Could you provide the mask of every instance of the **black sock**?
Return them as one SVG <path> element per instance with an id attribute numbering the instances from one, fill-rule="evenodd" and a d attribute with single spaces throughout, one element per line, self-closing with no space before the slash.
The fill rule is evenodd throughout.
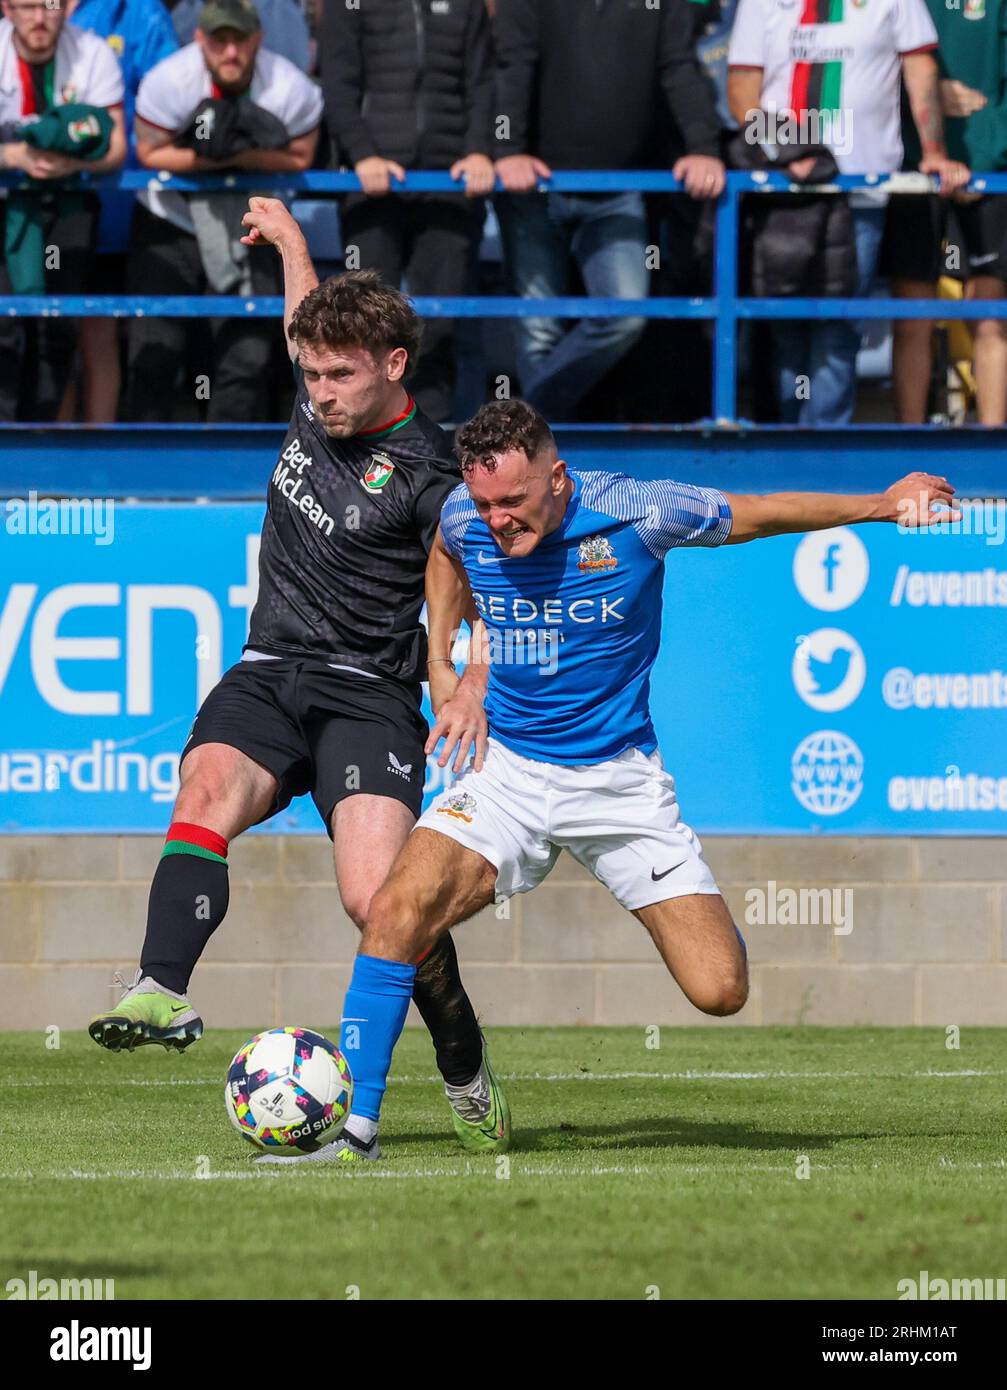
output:
<path id="1" fill-rule="evenodd" d="M 146 935 L 141 960 L 141 971 L 171 991 L 184 995 L 194 968 L 209 939 L 226 914 L 229 895 L 226 839 L 204 828 L 176 822 L 171 827 L 150 889 Z"/>
<path id="2" fill-rule="evenodd" d="M 461 981 L 456 951 L 451 935 L 445 934 L 417 968 L 412 997 L 430 1033 L 435 1049 L 437 1064 L 445 1083 L 462 1087 L 474 1078 L 482 1063 L 482 1040 L 477 1018 Z"/>

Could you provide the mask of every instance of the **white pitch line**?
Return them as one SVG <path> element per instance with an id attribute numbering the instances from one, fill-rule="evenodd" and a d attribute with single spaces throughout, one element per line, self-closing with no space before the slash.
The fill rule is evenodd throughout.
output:
<path id="1" fill-rule="evenodd" d="M 340 1164 L 292 1165 L 259 1165 L 235 1171 L 211 1172 L 201 1176 L 189 1171 L 132 1169 L 93 1171 L 74 1169 L 35 1173 L 26 1169 L 0 1173 L 0 1181 L 142 1181 L 185 1182 L 322 1179 L 328 1181 L 342 1181 L 346 1178 L 408 1180 L 435 1178 L 477 1178 L 496 1181 L 495 1165 L 477 1166 L 470 1164 L 412 1167 L 375 1167 L 347 1168 Z M 516 1156 L 511 1159 L 511 1181 L 527 1177 L 563 1179 L 612 1175 L 643 1176 L 665 1183 L 679 1175 L 728 1175 L 777 1174 L 793 1177 L 793 1163 L 746 1165 L 686 1164 L 669 1169 L 639 1164 L 603 1164 L 568 1166 L 559 1161 L 553 1166 L 524 1164 Z M 1007 1160 L 957 1162 L 941 1157 L 932 1167 L 916 1169 L 918 1177 L 936 1169 L 947 1170 L 1007 1171 Z M 811 1163 L 812 1172 L 867 1173 L 887 1166 L 875 1161 L 868 1166 L 848 1162 Z"/>
<path id="2" fill-rule="evenodd" d="M 919 1077 L 933 1078 L 943 1078 L 961 1076 L 967 1077 L 978 1076 L 1003 1075 L 1003 1071 L 993 1071 L 966 1069 L 946 1071 L 929 1070 L 913 1074 Z"/>
<path id="3" fill-rule="evenodd" d="M 649 1071 L 550 1073 L 537 1072 L 500 1074 L 498 1079 L 509 1082 L 591 1082 L 633 1080 L 669 1081 L 858 1079 L 866 1080 L 975 1078 L 1007 1075 L 1004 1069 L 961 1069 L 952 1071 L 870 1072 L 842 1071 L 705 1071 L 654 1072 Z M 223 1077 L 183 1078 L 159 1079 L 132 1078 L 52 1079 L 27 1080 L 22 1078 L 2 1080 L 3 1087 L 72 1087 L 132 1086 L 155 1087 L 194 1086 L 221 1086 Z M 389 1085 L 424 1085 L 438 1083 L 443 1079 L 438 1075 L 416 1076 L 393 1076 L 389 1077 Z"/>
<path id="4" fill-rule="evenodd" d="M 311 1178 L 340 1181 L 346 1178 L 387 1179 L 412 1179 L 474 1177 L 495 1181 L 495 1166 L 488 1165 L 484 1168 L 463 1167 L 383 1168 L 348 1168 L 338 1164 L 301 1165 L 291 1164 L 288 1172 L 278 1164 L 231 1172 L 211 1172 L 201 1177 L 191 1172 L 134 1169 L 91 1172 L 75 1169 L 35 1174 L 26 1170 L 0 1173 L 0 1180 L 17 1181 L 70 1180 L 74 1181 L 131 1180 L 182 1182 L 265 1180 L 300 1180 Z M 511 1180 L 523 1177 L 566 1178 L 613 1175 L 658 1177 L 664 1181 L 677 1175 L 777 1173 L 792 1174 L 793 1164 L 738 1166 L 725 1166 L 710 1164 L 685 1165 L 669 1170 L 643 1165 L 619 1165 L 534 1167 L 521 1165 L 512 1160 Z M 837 1165 L 813 1164 L 814 1170 L 828 1170 Z"/>

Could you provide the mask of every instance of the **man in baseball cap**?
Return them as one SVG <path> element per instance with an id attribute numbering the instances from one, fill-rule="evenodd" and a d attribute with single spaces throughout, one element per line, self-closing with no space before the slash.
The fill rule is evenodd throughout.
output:
<path id="1" fill-rule="evenodd" d="M 213 34 L 222 29 L 233 29 L 247 38 L 261 29 L 259 14 L 251 0 L 209 0 L 201 12 L 197 26 L 205 34 Z"/>

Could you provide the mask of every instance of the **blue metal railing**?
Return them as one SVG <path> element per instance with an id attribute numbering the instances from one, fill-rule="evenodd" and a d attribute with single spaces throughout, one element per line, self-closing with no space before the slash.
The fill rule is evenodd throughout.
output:
<path id="1" fill-rule="evenodd" d="M 784 174 L 730 171 L 716 207 L 713 292 L 705 297 L 655 297 L 642 300 L 590 297 L 520 298 L 501 296 L 413 297 L 418 312 L 425 317 L 482 318 L 544 317 L 569 318 L 636 316 L 651 319 L 709 320 L 714 324 L 713 411 L 716 420 L 731 424 L 737 417 L 738 324 L 746 320 L 857 319 L 972 319 L 1007 318 L 1007 300 L 780 298 L 741 298 L 738 293 L 739 205 L 744 194 L 808 192 L 810 186 L 791 182 Z M 77 317 L 280 317 L 284 307 L 280 297 L 180 296 L 0 296 L 0 314 L 12 317 L 64 316 Z M 356 174 L 316 171 L 295 175 L 220 174 L 190 178 L 129 170 L 95 178 L 85 175 L 69 182 L 78 187 L 143 191 L 155 188 L 183 192 L 265 192 L 288 201 L 299 196 L 361 191 Z M 564 193 L 683 192 L 681 183 L 663 171 L 558 171 L 538 189 Z M 866 188 L 889 193 L 921 193 L 936 191 L 936 180 L 918 173 L 883 176 L 840 176 L 828 185 L 815 185 L 811 191 L 830 193 Z M 392 192 L 458 192 L 462 187 L 445 172 L 410 172 L 403 183 L 392 182 Z M 974 175 L 968 190 L 979 193 L 1007 193 L 1007 174 Z M 0 188 L 38 186 L 22 175 L 0 173 Z"/>

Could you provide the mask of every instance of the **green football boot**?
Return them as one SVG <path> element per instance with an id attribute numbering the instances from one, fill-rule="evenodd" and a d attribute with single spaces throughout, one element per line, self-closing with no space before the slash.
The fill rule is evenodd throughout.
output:
<path id="1" fill-rule="evenodd" d="M 473 1082 L 462 1089 L 445 1085 L 445 1093 L 452 1111 L 452 1118 L 457 1138 L 463 1147 L 473 1152 L 490 1153 L 502 1153 L 507 1151 L 511 1142 L 511 1118 L 508 1102 L 489 1062 L 487 1045 L 483 1038 L 483 1058 L 480 1070 Z"/>
<path id="2" fill-rule="evenodd" d="M 95 1042 L 111 1051 L 132 1050 L 142 1045 L 159 1044 L 166 1049 L 183 1050 L 202 1036 L 203 1022 L 184 997 L 163 988 L 149 976 L 140 976 L 139 969 L 133 985 L 128 987 L 118 974 L 115 979 L 126 991 L 115 1008 L 92 1019 L 87 1030 Z"/>

